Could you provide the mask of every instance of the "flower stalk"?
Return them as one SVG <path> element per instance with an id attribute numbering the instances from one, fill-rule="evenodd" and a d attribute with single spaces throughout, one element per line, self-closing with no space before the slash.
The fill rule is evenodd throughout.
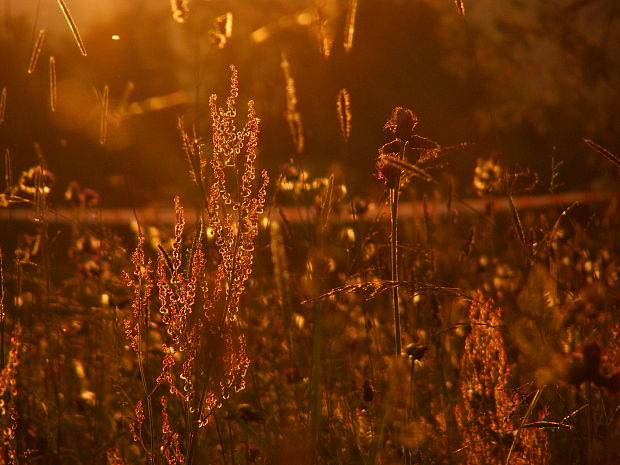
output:
<path id="1" fill-rule="evenodd" d="M 395 186 L 390 188 L 389 196 L 391 216 L 391 236 L 390 240 L 391 256 L 391 279 L 394 285 L 392 289 L 392 304 L 394 316 L 395 353 L 398 358 L 401 352 L 401 332 L 398 288 L 397 284 L 399 280 L 398 255 L 398 208 L 400 180 L 400 170 L 396 173 Z M 399 159 L 403 159 L 406 144 L 403 143 L 399 155 Z"/>
<path id="2" fill-rule="evenodd" d="M 399 357 L 401 353 L 401 332 L 398 293 L 399 272 L 398 263 L 398 213 L 399 191 L 402 168 L 391 164 L 380 158 L 378 166 L 379 171 L 378 177 L 384 181 L 389 191 L 389 197 L 391 216 L 391 235 L 390 239 L 391 257 L 391 279 L 393 284 L 392 293 L 392 303 L 394 318 L 395 355 Z M 394 153 L 399 161 L 403 161 L 409 140 L 417 123 L 417 118 L 412 111 L 401 107 L 396 107 L 384 128 L 393 134 L 395 138 L 392 142 L 385 145 L 380 149 L 381 154 Z"/>

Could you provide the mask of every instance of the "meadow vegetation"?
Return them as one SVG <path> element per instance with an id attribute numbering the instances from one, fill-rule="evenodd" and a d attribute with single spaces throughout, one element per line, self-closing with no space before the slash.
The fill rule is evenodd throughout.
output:
<path id="1" fill-rule="evenodd" d="M 63 186 L 49 167 L 48 156 L 33 134 L 34 167 L 15 171 L 15 149 L 6 146 L 0 223 L 5 232 L 0 243 L 0 464 L 197 464 L 399 464 L 536 465 L 559 464 L 615 465 L 620 463 L 620 209 L 617 185 L 620 157 L 584 133 L 581 144 L 603 166 L 600 185 L 616 185 L 616 190 L 565 196 L 562 153 L 555 153 L 545 174 L 503 161 L 501 131 L 488 104 L 488 134 L 499 142 L 495 152 L 478 153 L 467 178 L 449 170 L 475 143 L 470 140 L 443 142 L 425 132 L 424 115 L 401 105 L 381 115 L 369 171 L 370 188 L 346 186 L 346 169 L 321 172 L 303 154 L 312 146 L 289 57 L 278 53 L 285 101 L 282 129 L 268 137 L 285 140 L 294 156 L 273 170 L 262 169 L 260 105 L 239 97 L 249 80 L 232 65 L 220 74 L 229 89 L 212 95 L 202 109 L 197 85 L 195 106 L 177 107 L 188 95 L 169 94 L 149 100 L 111 99 L 108 83 L 96 87 L 95 145 L 117 144 L 121 128 L 134 116 L 170 106 L 175 109 L 176 162 L 193 183 L 166 199 L 173 221 L 145 222 L 135 201 L 130 169 L 122 173 L 130 224 L 105 224 L 106 191 L 95 192 L 82 177 Z M 328 60 L 337 42 L 347 54 L 355 47 L 357 0 L 346 2 L 325 1 L 285 17 L 288 25 L 313 25 L 318 54 Z M 351 147 L 356 119 L 354 95 L 342 87 L 333 97 L 335 151 Z M 50 113 L 69 114 L 56 81 L 63 70 L 50 55 L 45 105 Z M 217 15 L 207 33 L 212 47 L 223 50 L 233 38 L 233 12 Z M 87 55 L 90 44 L 64 1 L 58 1 L 78 53 Z M 167 19 L 180 25 L 190 22 L 199 2 L 173 0 Z M 33 74 L 44 55 L 45 30 L 40 30 L 22 75 Z M 1 82 L 0 126 L 10 118 L 11 90 Z M 456 0 L 452 11 L 467 29 L 467 4 Z M 278 22 L 254 30 L 254 41 L 266 41 Z M 475 199 L 466 200 L 457 187 L 466 180 Z"/>

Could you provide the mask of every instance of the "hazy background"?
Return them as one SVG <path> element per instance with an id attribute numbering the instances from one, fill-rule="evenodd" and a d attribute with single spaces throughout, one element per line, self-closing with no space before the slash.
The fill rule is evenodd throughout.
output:
<path id="1" fill-rule="evenodd" d="M 389 140 L 381 128 L 395 105 L 412 108 L 420 118 L 419 133 L 446 146 L 466 142 L 473 144 L 450 155 L 450 165 L 438 176 L 442 182 L 453 177 L 460 195 L 472 195 L 471 178 L 476 159 L 497 153 L 501 163 L 515 171 L 529 168 L 539 173 L 543 184 L 548 182 L 552 156 L 565 162 L 560 171 L 564 190 L 615 188 L 613 167 L 581 142 L 587 136 L 616 153 L 620 152 L 620 4 L 613 0 L 560 0 L 549 2 L 498 0 L 465 1 L 465 22 L 451 0 L 359 0 L 353 46 L 347 53 L 342 44 L 349 1 L 321 0 L 190 1 L 186 23 L 174 22 L 168 0 L 95 2 L 66 0 L 89 53 L 82 57 L 56 1 L 4 0 L 0 33 L 0 87 L 8 88 L 5 121 L 0 127 L 0 150 L 10 149 L 15 175 L 37 162 L 32 143 L 39 142 L 50 170 L 56 174 L 57 200 L 71 180 L 100 191 L 103 205 L 169 204 L 174 193 L 194 195 L 175 125 L 180 114 L 209 142 L 208 97 L 215 91 L 223 101 L 228 92 L 230 63 L 238 67 L 240 83 L 239 115 L 244 115 L 246 101 L 253 98 L 262 121 L 259 163 L 276 176 L 278 167 L 292 158 L 317 176 L 336 172 L 356 195 L 370 195 L 383 189 L 373 177 L 377 147 Z M 282 53 L 288 55 L 306 140 L 303 153 L 297 154 L 285 119 L 286 101 L 284 76 L 280 65 Z M 341 87 L 349 90 L 352 104 L 352 131 L 348 144 L 340 134 L 335 101 Z M 209 35 L 216 17 L 231 11 L 233 17 L 233 35 L 222 49 L 215 46 Z M 107 143 L 99 145 L 100 111 L 97 96 L 107 84 L 111 93 Z M 58 100 L 56 112 L 50 111 L 48 59 L 52 54 L 57 62 Z M 327 58 L 320 52 L 318 17 L 334 35 L 334 48 Z M 38 31 L 45 28 L 46 38 L 34 74 L 26 73 Z M 257 43 L 252 33 L 267 26 L 266 40 Z M 154 98 L 164 109 L 151 110 L 142 102 Z M 295 20 L 304 10 L 311 24 Z M 119 109 L 134 109 L 121 118 Z"/>

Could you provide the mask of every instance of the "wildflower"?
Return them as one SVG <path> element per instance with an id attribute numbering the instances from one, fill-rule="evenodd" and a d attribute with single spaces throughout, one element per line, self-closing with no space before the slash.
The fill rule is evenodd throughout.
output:
<path id="1" fill-rule="evenodd" d="M 441 147 L 436 142 L 413 133 L 419 120 L 411 110 L 398 107 L 393 110 L 391 117 L 385 124 L 384 128 L 396 137 L 379 148 L 379 156 L 376 164 L 377 172 L 376 177 L 384 182 L 387 188 L 393 189 L 398 187 L 400 176 L 403 170 L 386 161 L 385 156 L 391 156 L 392 158 L 407 159 L 409 163 L 425 162 L 435 157 Z"/>
<path id="2" fill-rule="evenodd" d="M 118 448 L 108 448 L 106 452 L 107 461 L 108 465 L 125 465 L 125 463 L 121 456 L 120 452 Z"/>
<path id="3" fill-rule="evenodd" d="M 418 118 L 411 110 L 398 107 L 394 109 L 390 118 L 386 123 L 384 127 L 387 131 L 394 135 L 395 139 L 382 146 L 379 151 L 381 155 L 394 154 L 399 155 L 405 147 L 404 156 L 412 163 L 426 161 L 435 157 L 440 148 L 439 144 L 427 138 L 415 134 L 414 131 L 418 123 Z"/>
<path id="4" fill-rule="evenodd" d="M 496 154 L 493 154 L 491 158 L 487 159 L 478 158 L 476 167 L 474 173 L 473 185 L 479 196 L 493 192 L 501 179 L 502 173 L 501 167 L 498 162 Z"/>
<path id="5" fill-rule="evenodd" d="M 393 134 L 399 140 L 403 142 L 407 141 L 412 136 L 414 128 L 417 126 L 418 120 L 416 115 L 411 110 L 400 107 L 396 107 L 392 112 L 390 119 L 386 123 L 384 128 Z"/>
<path id="6" fill-rule="evenodd" d="M 48 194 L 50 193 L 55 181 L 55 176 L 49 171 L 44 169 L 39 166 L 35 166 L 26 171 L 23 171 L 18 182 L 19 188 L 24 192 L 30 194 Z"/>

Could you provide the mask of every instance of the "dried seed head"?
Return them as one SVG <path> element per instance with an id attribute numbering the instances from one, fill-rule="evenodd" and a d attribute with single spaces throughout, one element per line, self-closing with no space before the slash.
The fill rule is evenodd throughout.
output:
<path id="1" fill-rule="evenodd" d="M 405 141 L 409 139 L 413 133 L 413 131 L 417 124 L 418 120 L 415 114 L 411 110 L 400 107 L 396 107 L 392 112 L 390 119 L 385 124 L 384 128 L 393 134 L 402 141 Z"/>

